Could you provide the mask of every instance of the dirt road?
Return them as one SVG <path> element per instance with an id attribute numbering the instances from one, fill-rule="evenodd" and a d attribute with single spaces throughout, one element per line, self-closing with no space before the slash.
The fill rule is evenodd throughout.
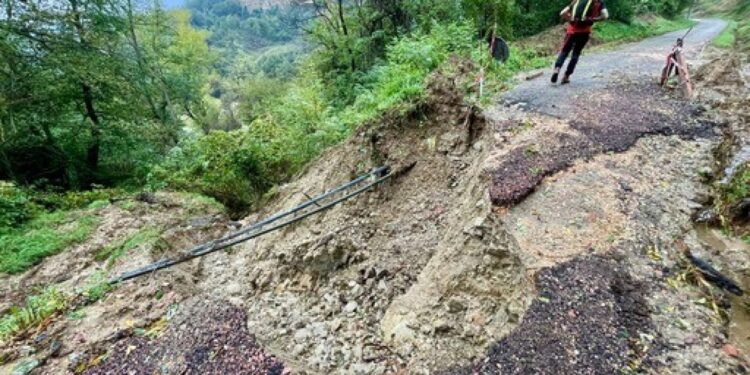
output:
<path id="1" fill-rule="evenodd" d="M 517 87 L 505 95 L 504 99 L 509 103 L 523 103 L 529 108 L 540 113 L 563 118 L 571 118 L 575 113 L 570 98 L 595 96 L 597 91 L 614 83 L 625 79 L 642 82 L 654 82 L 664 64 L 666 56 L 677 39 L 683 36 L 687 30 L 680 30 L 619 47 L 615 51 L 592 53 L 585 50 L 569 85 L 551 85 L 548 74 L 533 80 L 521 82 Z M 718 19 L 699 20 L 685 40 L 688 61 L 693 62 L 706 45 L 721 33 L 728 23 Z"/>

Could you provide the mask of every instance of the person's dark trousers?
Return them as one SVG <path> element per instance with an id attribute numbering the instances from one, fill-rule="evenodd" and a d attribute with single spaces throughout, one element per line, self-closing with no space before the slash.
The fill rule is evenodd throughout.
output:
<path id="1" fill-rule="evenodd" d="M 588 41 L 591 33 L 575 33 L 573 34 L 567 34 L 555 65 L 556 70 L 561 69 L 565 61 L 571 52 L 572 50 L 572 55 L 567 67 L 565 75 L 570 76 L 574 71 L 581 53 Z"/>

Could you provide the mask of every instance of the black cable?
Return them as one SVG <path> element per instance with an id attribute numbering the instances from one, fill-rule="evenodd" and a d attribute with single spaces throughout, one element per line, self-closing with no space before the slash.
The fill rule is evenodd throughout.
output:
<path id="1" fill-rule="evenodd" d="M 125 273 L 114 279 L 110 280 L 108 284 L 116 284 L 126 281 L 200 257 L 219 251 L 264 235 L 303 220 L 308 217 L 328 209 L 367 191 L 388 179 L 392 176 L 388 167 L 381 167 L 344 185 L 319 196 L 292 209 L 264 220 L 241 231 L 233 233 L 220 239 L 198 246 L 190 250 L 186 256 L 173 260 L 165 259 L 139 269 Z M 320 200 L 347 189 L 360 183 L 372 176 L 380 176 L 377 180 L 325 205 L 317 204 Z M 266 229 L 262 229 L 262 227 L 306 208 L 316 203 L 318 208 Z M 253 233 L 253 229 L 259 231 Z"/>

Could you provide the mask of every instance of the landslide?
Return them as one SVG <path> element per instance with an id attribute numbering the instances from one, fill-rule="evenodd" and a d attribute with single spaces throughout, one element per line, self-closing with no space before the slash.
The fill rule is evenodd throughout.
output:
<path id="1" fill-rule="evenodd" d="M 324 190 L 335 187 L 376 166 L 391 165 L 395 177 L 375 191 L 295 225 L 246 244 L 230 254 L 219 255 L 204 263 L 202 288 L 248 309 L 248 326 L 266 346 L 298 372 L 323 373 L 379 373 L 406 368 L 413 370 L 441 368 L 465 362 L 483 353 L 488 345 L 516 326 L 529 301 L 531 285 L 516 252 L 517 245 L 507 235 L 495 214 L 487 192 L 488 176 L 482 167 L 494 138 L 484 117 L 463 100 L 477 67 L 457 60 L 428 79 L 426 98 L 407 110 L 397 110 L 359 129 L 347 142 L 325 153 L 295 181 L 278 189 L 276 200 L 259 213 L 245 220 L 249 223 L 284 208 L 291 207 Z"/>

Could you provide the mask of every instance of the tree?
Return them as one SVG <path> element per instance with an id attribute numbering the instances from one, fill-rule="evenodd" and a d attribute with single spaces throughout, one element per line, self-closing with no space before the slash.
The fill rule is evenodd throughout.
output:
<path id="1" fill-rule="evenodd" d="M 181 128 L 181 116 L 200 104 L 202 88 L 212 61 L 206 42 L 207 34 L 190 28 L 187 14 L 168 15 L 157 7 L 149 9 L 131 0 L 75 0 L 18 2 L 6 0 L 0 26 L 0 58 L 0 122 L 0 178 L 14 178 L 26 184 L 43 178 L 52 183 L 70 187 L 85 186 L 95 182 L 105 182 L 113 168 L 101 168 L 103 160 L 111 165 L 135 165 L 140 158 L 133 158 L 134 153 L 161 148 L 162 153 L 178 141 Z"/>

